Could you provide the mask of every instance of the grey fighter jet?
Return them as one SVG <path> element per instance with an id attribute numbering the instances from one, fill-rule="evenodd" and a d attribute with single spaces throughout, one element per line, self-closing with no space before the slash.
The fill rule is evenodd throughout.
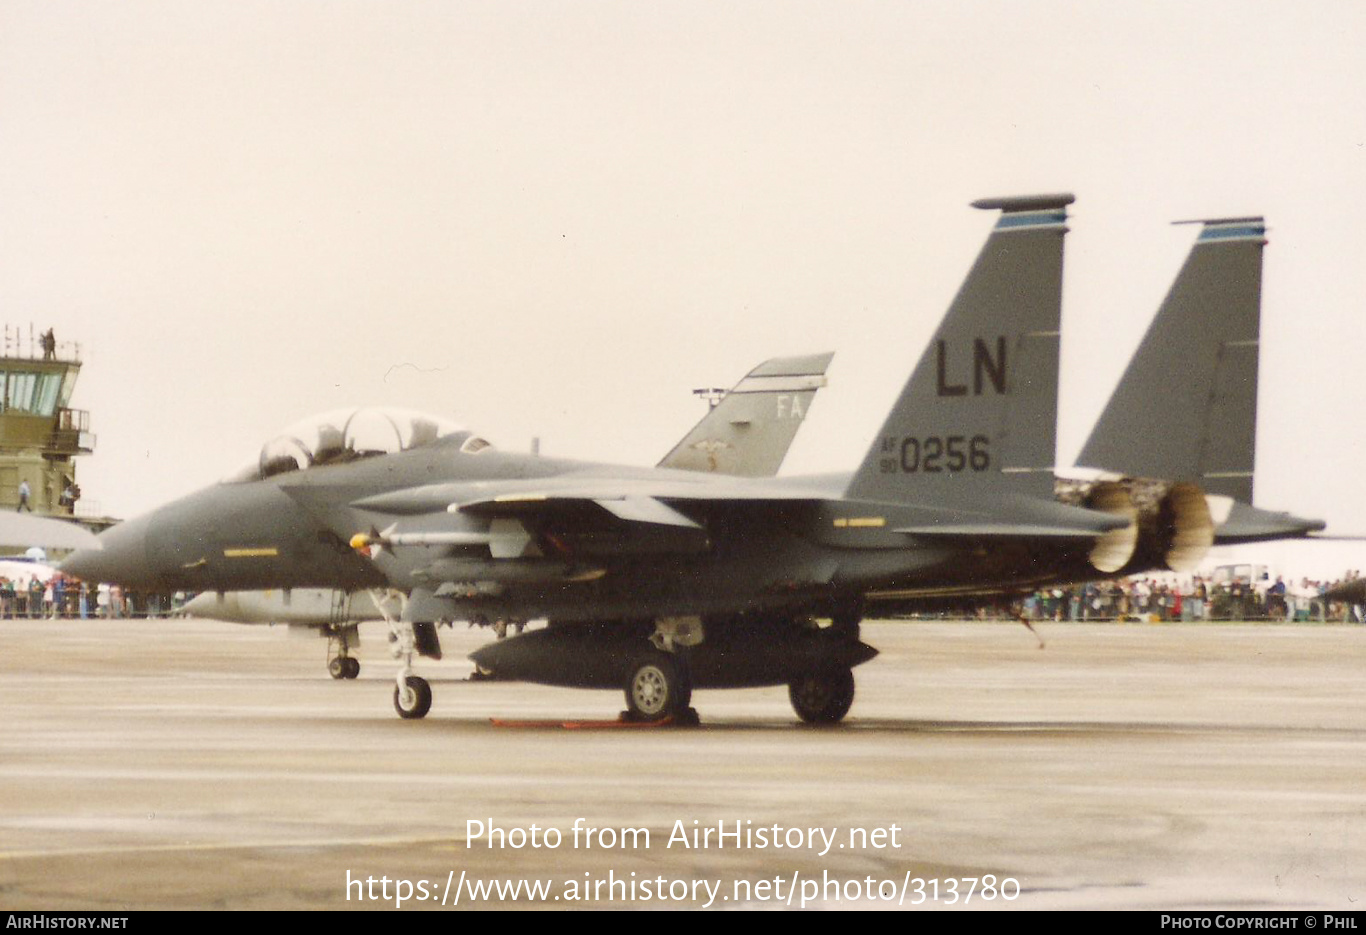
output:
<path id="1" fill-rule="evenodd" d="M 1143 542 L 1130 515 L 1103 502 L 1090 506 L 1055 501 L 1052 470 L 1063 243 L 1070 195 L 980 200 L 974 206 L 1002 212 L 989 238 L 857 471 L 852 476 L 740 477 L 666 468 L 632 468 L 499 452 L 479 437 L 427 417 L 376 413 L 330 417 L 277 438 L 236 478 L 106 531 L 101 552 L 72 555 L 63 568 L 81 578 L 165 589 L 220 590 L 322 587 L 394 591 L 403 599 L 398 634 L 406 662 L 397 675 L 394 704 L 402 717 L 422 717 L 432 704 L 430 686 L 411 670 L 412 655 L 439 657 L 438 622 L 547 617 L 550 627 L 486 646 L 472 657 L 489 676 L 579 687 L 623 687 L 631 716 L 654 719 L 686 713 L 693 688 L 787 684 L 797 714 L 811 723 L 840 721 L 854 700 L 853 668 L 876 653 L 859 639 L 858 623 L 867 609 L 945 595 L 1014 593 L 1043 583 L 1123 568 Z"/>
<path id="2" fill-rule="evenodd" d="M 833 353 L 768 359 L 751 370 L 738 384 L 715 400 L 706 414 L 658 465 L 664 467 L 741 476 L 773 476 L 780 467 L 820 388 L 826 385 L 825 373 Z M 361 665 L 351 652 L 360 644 L 358 624 L 374 620 L 392 620 L 396 613 L 391 597 L 374 592 L 350 592 L 329 588 L 296 588 L 287 590 L 202 592 L 179 610 L 183 615 L 246 624 L 285 624 L 294 629 L 311 629 L 329 641 L 327 670 L 334 679 L 356 679 Z M 499 620 L 493 624 L 500 639 L 510 627 L 522 631 L 525 620 Z"/>

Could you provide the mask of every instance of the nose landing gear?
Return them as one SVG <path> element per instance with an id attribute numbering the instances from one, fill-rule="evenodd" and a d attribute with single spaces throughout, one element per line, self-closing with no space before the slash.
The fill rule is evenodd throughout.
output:
<path id="1" fill-rule="evenodd" d="M 394 692 L 394 707 L 400 717 L 406 719 L 420 719 L 429 712 L 432 701 L 432 693 L 429 683 L 420 676 L 403 674 L 409 671 L 405 668 L 400 674 Z"/>

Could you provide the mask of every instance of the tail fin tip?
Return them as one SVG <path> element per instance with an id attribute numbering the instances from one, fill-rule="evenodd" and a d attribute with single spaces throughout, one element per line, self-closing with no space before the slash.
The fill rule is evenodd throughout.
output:
<path id="1" fill-rule="evenodd" d="M 984 210 L 999 210 L 1009 213 L 1064 208 L 1075 201 L 1075 196 L 1070 193 L 1057 193 L 1036 195 L 997 197 L 979 199 L 970 203 L 971 207 Z"/>
<path id="2" fill-rule="evenodd" d="M 1197 238 L 1197 245 L 1214 242 L 1223 243 L 1242 241 L 1255 241 L 1261 244 L 1266 244 L 1266 225 L 1265 218 L 1261 216 L 1246 216 L 1203 219 L 1192 219 L 1173 221 L 1173 225 L 1199 224 L 1203 226 Z"/>

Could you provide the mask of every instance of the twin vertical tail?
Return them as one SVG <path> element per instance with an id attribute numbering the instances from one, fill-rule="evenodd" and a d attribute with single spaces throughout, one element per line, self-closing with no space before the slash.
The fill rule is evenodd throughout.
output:
<path id="1" fill-rule="evenodd" d="M 977 200 L 972 207 L 1002 211 L 998 221 L 846 492 L 848 498 L 892 502 L 933 501 L 950 505 L 969 505 L 983 494 L 1023 494 L 1051 500 L 1053 493 L 1063 247 L 1070 194 Z"/>

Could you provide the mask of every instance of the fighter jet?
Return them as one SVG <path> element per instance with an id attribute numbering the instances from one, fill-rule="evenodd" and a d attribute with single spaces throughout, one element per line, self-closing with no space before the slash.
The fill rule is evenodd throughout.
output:
<path id="1" fill-rule="evenodd" d="M 440 657 L 437 623 L 545 617 L 549 627 L 493 644 L 472 656 L 487 675 L 578 687 L 623 688 L 630 716 L 651 720 L 686 714 L 693 688 L 786 685 L 798 716 L 816 724 L 842 720 L 854 698 L 853 669 L 876 653 L 859 639 L 859 621 L 868 609 L 936 595 L 1011 593 L 1071 575 L 1085 578 L 1124 567 L 1144 535 L 1124 510 L 1062 503 L 1054 499 L 1052 463 L 1063 245 L 1070 194 L 981 200 L 973 206 L 1001 213 L 981 252 L 854 474 L 771 478 L 598 464 L 499 452 L 479 436 L 431 418 L 403 413 L 334 414 L 266 443 L 258 459 L 232 479 L 105 532 L 101 552 L 72 555 L 63 568 L 78 577 L 162 589 L 217 590 L 321 587 L 394 591 L 402 600 L 397 632 L 404 662 L 397 675 L 393 701 L 400 717 L 423 717 L 433 701 L 429 684 L 412 671 L 413 655 Z"/>
<path id="2" fill-rule="evenodd" d="M 737 385 L 714 400 L 705 415 L 659 463 L 660 467 L 742 476 L 772 476 L 779 469 L 819 389 L 826 385 L 825 375 L 833 353 L 768 359 L 751 370 Z M 313 630 L 329 641 L 327 670 L 334 679 L 356 679 L 360 672 L 360 662 L 351 652 L 360 644 L 358 625 L 365 621 L 392 620 L 399 611 L 391 597 L 374 591 L 358 592 L 319 588 L 299 588 L 286 590 L 205 592 L 188 601 L 180 610 L 183 615 L 246 624 L 285 624 L 292 629 Z M 501 639 L 510 628 L 521 632 L 526 620 L 497 620 L 493 625 Z"/>

